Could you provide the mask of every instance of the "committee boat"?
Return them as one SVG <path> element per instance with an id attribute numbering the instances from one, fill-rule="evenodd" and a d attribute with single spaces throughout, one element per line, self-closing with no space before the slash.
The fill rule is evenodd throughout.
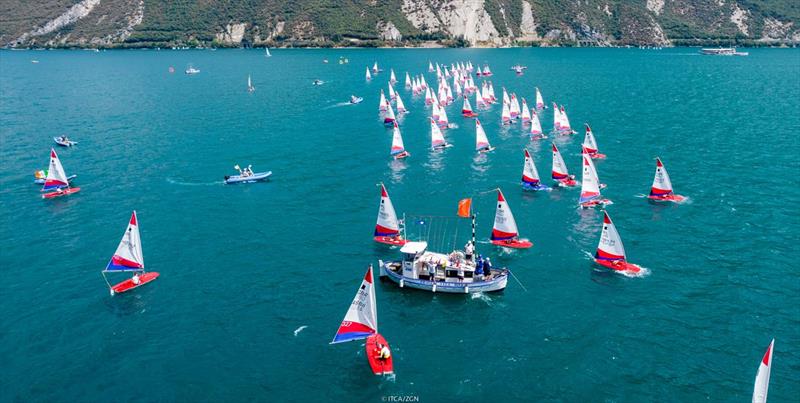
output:
<path id="1" fill-rule="evenodd" d="M 146 272 L 143 258 L 141 241 L 136 211 L 133 211 L 125 232 L 114 254 L 104 270 L 103 269 L 102 274 L 108 285 L 112 296 L 116 294 L 132 290 L 155 280 L 160 274 L 156 272 Z M 112 286 L 108 281 L 106 273 L 119 273 L 121 272 L 134 272 L 133 277 L 117 284 Z"/>
<path id="2" fill-rule="evenodd" d="M 388 343 L 378 331 L 376 295 L 372 265 L 370 265 L 343 320 L 330 344 L 366 339 L 365 346 L 366 355 L 373 374 L 378 375 L 388 375 L 393 374 L 393 363 Z"/>

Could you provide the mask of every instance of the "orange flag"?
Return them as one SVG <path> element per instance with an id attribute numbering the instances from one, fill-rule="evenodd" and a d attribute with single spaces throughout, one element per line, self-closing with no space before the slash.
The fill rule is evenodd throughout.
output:
<path id="1" fill-rule="evenodd" d="M 458 216 L 467 218 L 470 217 L 471 209 L 471 198 L 465 198 L 467 199 L 463 199 L 458 202 Z"/>

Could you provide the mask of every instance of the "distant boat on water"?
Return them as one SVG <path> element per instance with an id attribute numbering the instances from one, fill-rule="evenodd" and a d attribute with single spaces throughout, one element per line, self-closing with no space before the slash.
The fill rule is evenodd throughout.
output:
<path id="1" fill-rule="evenodd" d="M 190 64 L 186 70 L 185 69 L 185 74 L 190 75 L 192 75 L 200 73 L 200 70 L 195 68 L 191 65 Z"/>
<path id="2" fill-rule="evenodd" d="M 749 55 L 749 52 L 738 52 L 735 47 L 725 48 L 720 47 L 718 48 L 702 48 L 700 51 L 701 54 L 707 55 L 730 56 L 745 56 Z"/>
<path id="3" fill-rule="evenodd" d="M 272 56 L 269 50 L 270 49 L 265 47 L 265 57 L 270 57 Z"/>

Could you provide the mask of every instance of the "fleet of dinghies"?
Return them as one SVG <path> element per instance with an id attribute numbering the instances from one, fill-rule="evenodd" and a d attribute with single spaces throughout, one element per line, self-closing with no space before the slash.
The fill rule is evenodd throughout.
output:
<path id="1" fill-rule="evenodd" d="M 385 185 L 380 184 L 380 201 L 373 239 L 377 243 L 400 249 L 401 260 L 379 261 L 379 275 L 404 288 L 413 288 L 433 292 L 469 294 L 504 290 L 513 273 L 505 267 L 495 267 L 476 251 L 476 216 L 472 211 L 470 197 L 459 202 L 458 217 L 472 219 L 472 238 L 462 250 L 454 249 L 449 253 L 434 252 L 426 240 L 408 241 L 405 232 L 405 215 L 399 220 Z M 405 72 L 404 89 L 411 92 L 413 101 L 423 95 L 425 106 L 430 108 L 430 146 L 433 151 L 451 147 L 441 129 L 452 127 L 446 110 L 459 96 L 463 101 L 460 111 L 464 119 L 475 119 L 475 149 L 479 154 L 494 150 L 478 115 L 489 110 L 497 101 L 492 82 L 485 79 L 493 75 L 488 65 L 474 68 L 471 62 L 444 64 L 429 62 L 427 72 L 436 74 L 436 86 L 429 86 L 424 75 Z M 388 342 L 378 333 L 377 312 L 373 271 L 371 264 L 331 344 L 364 339 L 367 358 L 373 373 L 380 375 L 393 374 L 393 364 Z M 134 210 L 117 249 L 102 273 L 112 295 L 129 291 L 155 280 L 160 273 L 145 271 L 138 217 Z M 544 139 L 540 112 L 547 108 L 539 88 L 535 86 L 535 104 L 530 107 L 525 98 L 502 88 L 500 117 L 502 125 L 522 124 L 531 141 Z M 603 211 L 602 232 L 592 261 L 599 267 L 631 276 L 639 275 L 645 270 L 640 266 L 629 262 L 619 234 L 607 211 Z M 583 208 L 603 207 L 613 204 L 600 193 L 603 188 L 593 160 L 606 158 L 599 151 L 594 133 L 586 123 L 586 132 L 581 148 L 582 177 L 578 205 Z M 520 237 L 519 228 L 504 193 L 498 187 L 495 214 L 489 243 L 500 248 L 527 249 L 533 246 L 532 241 Z M 391 67 L 388 82 L 388 99 L 380 88 L 379 113 L 385 125 L 392 128 L 391 157 L 398 160 L 409 157 L 392 104 L 396 107 L 398 115 L 410 112 L 394 85 L 398 81 Z M 49 169 L 35 173 L 35 182 L 42 184 L 43 198 L 53 198 L 78 192 L 80 188 L 69 186 L 75 175 L 67 176 L 55 150 L 51 149 Z M 657 157 L 655 175 L 648 199 L 659 202 L 683 202 L 685 197 L 674 193 L 670 178 L 661 160 Z M 542 182 L 531 152 L 525 147 L 521 184 L 523 190 L 548 191 L 553 189 Z M 571 175 L 556 144 L 552 143 L 552 180 L 561 188 L 577 187 L 575 177 Z M 764 356 L 756 377 L 753 402 L 766 402 L 774 339 Z M 553 133 L 560 135 L 574 134 L 564 106 L 553 102 Z M 249 167 L 242 171 L 237 165 L 241 175 L 225 178 L 226 183 L 261 179 Z M 114 285 L 108 281 L 108 274 L 132 272 L 132 277 Z M 367 81 L 382 71 L 376 62 L 364 72 Z M 248 74 L 246 87 L 250 93 L 256 90 Z M 484 80 L 478 86 L 472 74 Z M 469 98 L 474 95 L 474 110 Z"/>

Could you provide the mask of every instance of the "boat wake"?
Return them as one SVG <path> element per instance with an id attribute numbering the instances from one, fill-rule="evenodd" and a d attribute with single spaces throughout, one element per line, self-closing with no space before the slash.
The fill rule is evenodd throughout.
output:
<path id="1" fill-rule="evenodd" d="M 211 186 L 215 185 L 224 184 L 224 181 L 206 182 L 201 183 L 195 182 L 186 182 L 175 180 L 171 178 L 166 178 L 166 181 L 171 184 L 175 185 L 186 186 Z"/>
<path id="2" fill-rule="evenodd" d="M 294 330 L 294 335 L 295 337 L 299 335 L 298 334 L 308 327 L 307 325 L 303 325 Z"/>
<path id="3" fill-rule="evenodd" d="M 480 292 L 470 294 L 471 300 L 479 299 L 484 302 L 488 305 L 491 305 L 492 299 L 491 297 L 481 292 Z"/>

